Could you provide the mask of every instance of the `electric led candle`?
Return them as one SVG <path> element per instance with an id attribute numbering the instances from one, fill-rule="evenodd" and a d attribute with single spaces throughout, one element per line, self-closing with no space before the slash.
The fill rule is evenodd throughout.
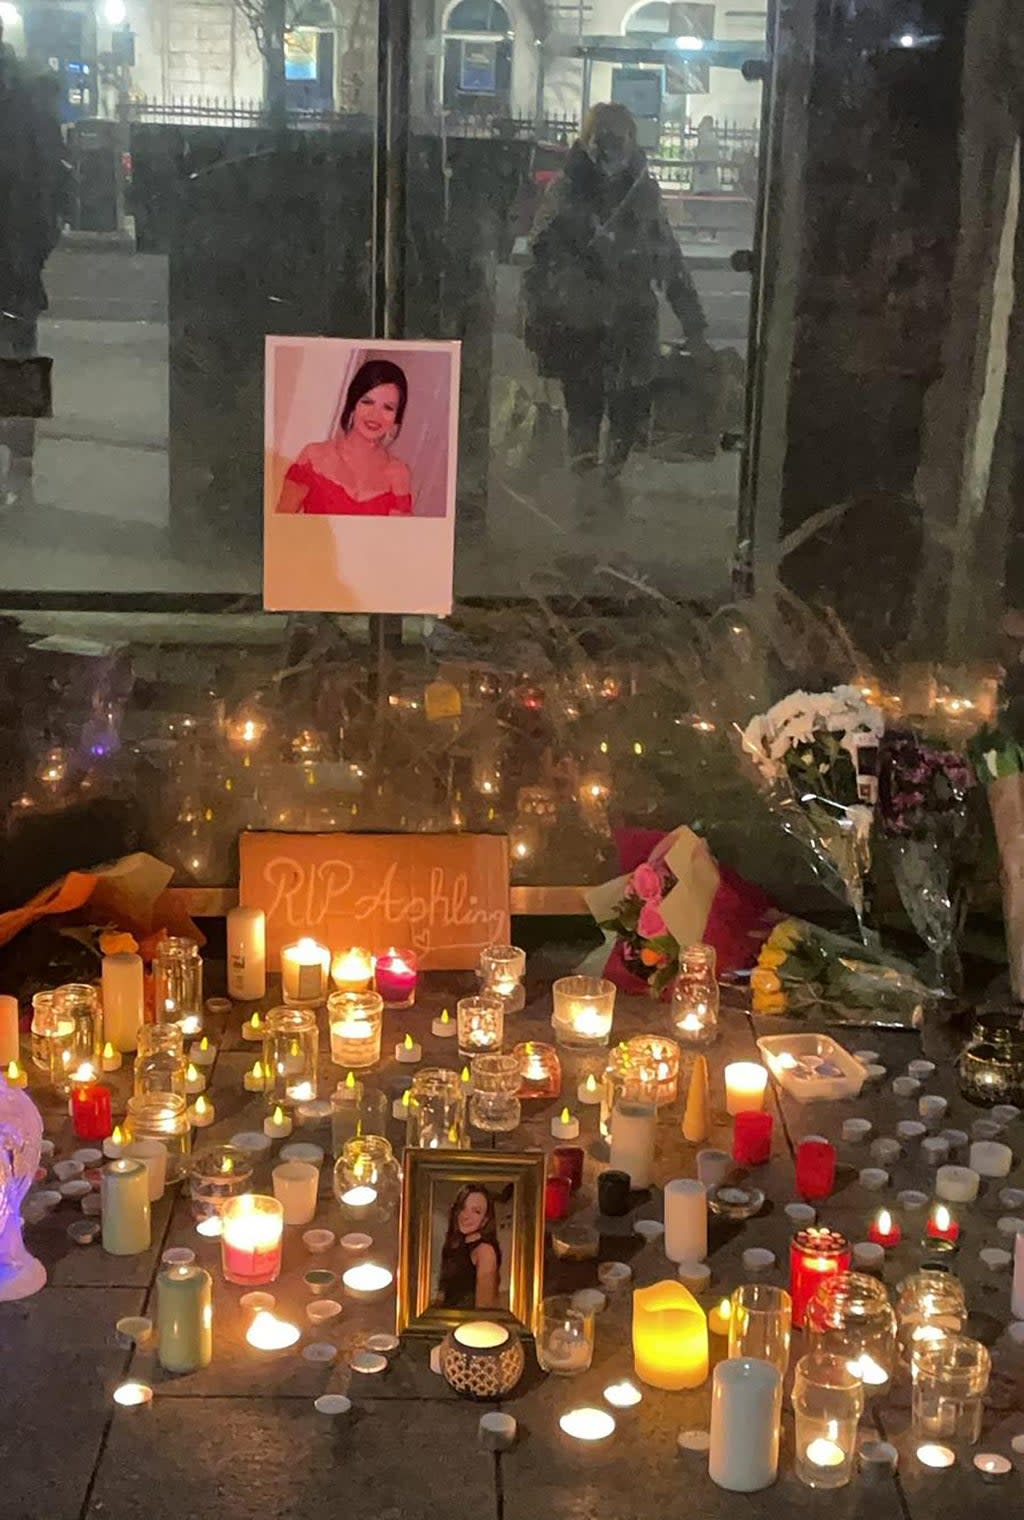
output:
<path id="1" fill-rule="evenodd" d="M 645 1288 L 636 1289 L 633 1296 L 633 1342 L 635 1369 L 638 1378 L 651 1386 L 671 1391 L 699 1387 L 708 1375 L 708 1330 L 706 1316 L 695 1298 L 681 1282 L 666 1280 Z"/>

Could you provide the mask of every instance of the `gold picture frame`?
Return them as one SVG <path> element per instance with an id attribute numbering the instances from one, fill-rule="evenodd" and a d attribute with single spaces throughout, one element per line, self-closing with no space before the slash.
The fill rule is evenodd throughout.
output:
<path id="1" fill-rule="evenodd" d="M 542 1152 L 512 1153 L 413 1148 L 405 1151 L 400 1227 L 397 1294 L 397 1333 L 437 1337 L 468 1319 L 486 1318 L 518 1326 L 524 1332 L 533 1336 L 542 1292 L 544 1239 L 544 1193 L 547 1159 Z M 460 1189 L 475 1186 L 489 1198 L 500 1198 L 506 1220 L 511 1213 L 511 1241 L 500 1247 L 497 1286 L 508 1307 L 448 1307 L 438 1299 L 438 1276 L 447 1242 L 439 1253 L 437 1247 L 439 1224 L 454 1207 L 453 1199 Z"/>

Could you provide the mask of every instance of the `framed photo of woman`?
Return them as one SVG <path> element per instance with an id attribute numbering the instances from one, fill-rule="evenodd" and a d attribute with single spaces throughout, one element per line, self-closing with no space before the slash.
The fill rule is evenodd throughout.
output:
<path id="1" fill-rule="evenodd" d="M 467 1319 L 486 1318 L 515 1324 L 533 1334 L 537 1309 L 542 1295 L 545 1157 L 542 1153 L 512 1154 L 410 1149 L 406 1151 L 400 1238 L 398 1285 L 398 1333 L 436 1335 Z"/>
<path id="2" fill-rule="evenodd" d="M 275 336 L 266 338 L 264 513 L 264 605 L 268 610 L 446 614 L 451 611 L 457 455 L 458 395 L 460 345 L 456 343 Z"/>

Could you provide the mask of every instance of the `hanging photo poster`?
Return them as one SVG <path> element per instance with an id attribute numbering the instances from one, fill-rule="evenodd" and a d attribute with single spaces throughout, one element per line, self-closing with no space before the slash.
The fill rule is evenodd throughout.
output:
<path id="1" fill-rule="evenodd" d="M 264 605 L 268 610 L 448 614 L 452 605 L 460 344 L 452 342 L 382 341 L 274 336 L 266 339 L 264 522 Z"/>

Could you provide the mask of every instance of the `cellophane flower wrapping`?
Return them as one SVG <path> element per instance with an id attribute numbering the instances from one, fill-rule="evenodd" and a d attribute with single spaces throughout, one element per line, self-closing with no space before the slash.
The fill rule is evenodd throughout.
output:
<path id="1" fill-rule="evenodd" d="M 1011 986 L 1015 1001 L 1024 1001 L 1024 747 L 1001 729 L 984 729 L 972 741 L 971 752 L 979 778 L 985 783 L 999 852 L 1004 921 Z"/>
<path id="2" fill-rule="evenodd" d="M 860 1025 L 921 1026 L 935 995 L 908 962 L 801 919 L 788 918 L 776 925 L 762 949 L 751 977 L 753 1013 Z"/>

